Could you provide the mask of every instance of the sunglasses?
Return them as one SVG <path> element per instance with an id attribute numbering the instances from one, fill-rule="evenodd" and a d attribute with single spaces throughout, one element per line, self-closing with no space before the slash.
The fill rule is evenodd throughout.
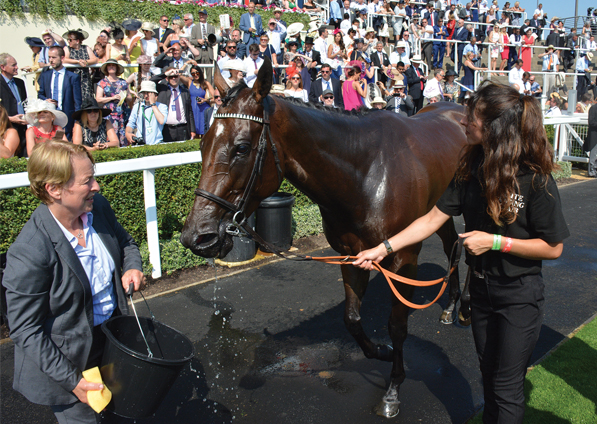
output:
<path id="1" fill-rule="evenodd" d="M 169 19 L 162 19 L 162 22 L 169 22 Z"/>
<path id="2" fill-rule="evenodd" d="M 295 80 L 300 80 L 300 78 L 298 77 L 293 77 L 290 79 Z"/>
<path id="3" fill-rule="evenodd" d="M 324 74 L 328 74 L 332 72 L 330 71 L 323 71 L 322 69 L 321 73 Z"/>
<path id="4" fill-rule="evenodd" d="M 332 96 L 325 96 L 322 98 L 330 100 L 328 99 L 334 99 L 334 97 Z"/>
<path id="5" fill-rule="evenodd" d="M 171 75 L 173 76 L 169 76 L 166 78 L 171 79 L 175 79 L 180 77 L 177 75 Z"/>
<path id="6" fill-rule="evenodd" d="M 221 99 L 221 96 L 214 96 L 214 99 L 218 100 L 216 99 Z"/>
<path id="7" fill-rule="evenodd" d="M 227 49 L 237 49 L 237 46 L 227 46 Z"/>
<path id="8" fill-rule="evenodd" d="M 197 72 L 191 72 L 190 75 L 194 76 L 199 75 L 201 75 Z"/>

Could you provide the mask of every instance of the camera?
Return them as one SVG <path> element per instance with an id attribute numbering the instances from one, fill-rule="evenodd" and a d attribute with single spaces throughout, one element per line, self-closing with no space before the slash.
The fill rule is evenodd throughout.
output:
<path id="1" fill-rule="evenodd" d="M 593 7 L 589 7 L 587 10 L 587 15 L 589 16 L 593 13 L 591 12 L 595 9 Z"/>
<path id="2" fill-rule="evenodd" d="M 132 146 L 145 145 L 146 143 L 143 137 L 132 136 L 132 142 L 131 144 Z"/>

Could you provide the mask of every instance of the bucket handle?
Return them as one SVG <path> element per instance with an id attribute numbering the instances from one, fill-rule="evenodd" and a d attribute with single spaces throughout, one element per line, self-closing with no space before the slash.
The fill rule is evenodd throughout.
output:
<path id="1" fill-rule="evenodd" d="M 153 358 L 153 354 L 150 348 L 140 323 L 132 297 L 134 290 L 134 285 L 130 284 L 126 292 L 129 297 L 137 323 L 146 346 L 148 353 L 148 358 Z M 153 320 L 155 320 L 154 316 L 142 293 L 140 293 L 148 309 Z"/>

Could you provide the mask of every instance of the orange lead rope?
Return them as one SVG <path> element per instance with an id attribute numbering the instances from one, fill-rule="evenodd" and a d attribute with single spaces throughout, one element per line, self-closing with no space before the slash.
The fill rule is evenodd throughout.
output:
<path id="1" fill-rule="evenodd" d="M 450 276 L 457 268 L 460 259 L 464 238 L 459 238 L 457 242 L 453 245 L 450 261 L 451 266 L 445 277 L 436 280 L 426 281 L 420 281 L 407 278 L 396 274 L 385 269 L 377 262 L 372 262 L 374 268 L 383 274 L 390 288 L 399 301 L 408 306 L 414 309 L 424 309 L 435 303 L 443 294 L 447 286 Z M 404 298 L 398 291 L 391 281 L 392 280 L 405 284 L 418 287 L 427 287 L 442 283 L 439 293 L 434 300 L 429 303 L 423 305 L 419 305 L 411 302 Z M 356 260 L 357 256 L 340 256 L 318 257 L 306 256 L 306 259 L 312 260 L 329 264 L 350 265 L 350 261 Z"/>

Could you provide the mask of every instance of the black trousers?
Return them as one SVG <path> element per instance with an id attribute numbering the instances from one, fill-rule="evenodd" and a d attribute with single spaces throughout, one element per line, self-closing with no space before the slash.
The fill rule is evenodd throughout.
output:
<path id="1" fill-rule="evenodd" d="M 163 141 L 165 142 L 182 141 L 186 141 L 190 139 L 190 133 L 188 130 L 188 124 L 173 125 L 169 125 L 165 124 L 163 128 Z"/>
<path id="2" fill-rule="evenodd" d="M 539 274 L 513 278 L 502 278 L 496 281 L 472 277 L 470 285 L 472 321 L 472 329 L 483 380 L 485 404 L 483 418 L 483 424 L 515 424 L 523 422 L 525 404 L 524 391 L 524 380 L 527 366 L 538 338 L 543 318 L 543 277 Z"/>

